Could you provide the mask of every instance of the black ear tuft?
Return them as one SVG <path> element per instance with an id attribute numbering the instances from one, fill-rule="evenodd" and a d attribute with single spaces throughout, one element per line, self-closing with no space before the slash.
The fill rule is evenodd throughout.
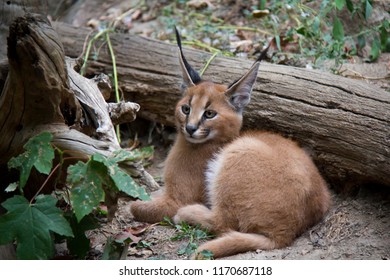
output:
<path id="1" fill-rule="evenodd" d="M 228 88 L 225 94 L 229 99 L 230 104 L 238 111 L 236 112 L 242 112 L 245 107 L 250 101 L 252 89 L 257 77 L 257 74 L 261 60 L 264 59 L 271 44 L 269 44 L 261 53 L 258 59 L 253 63 L 252 67 L 248 70 L 246 74 L 239 79 L 233 82 Z"/>
<path id="2" fill-rule="evenodd" d="M 189 64 L 184 56 L 182 48 L 180 35 L 176 27 L 175 28 L 176 38 L 180 53 L 180 61 L 184 69 L 183 70 L 182 68 L 184 81 L 189 85 L 194 85 L 199 83 L 202 81 L 200 76 Z"/>
<path id="3" fill-rule="evenodd" d="M 270 48 L 271 44 L 271 42 L 261 53 L 260 55 L 253 64 L 252 67 L 252 69 L 255 64 L 259 64 L 266 56 L 269 48 Z M 241 78 L 239 79 L 237 79 L 232 83 L 228 86 L 228 90 L 229 89 L 235 85 L 240 79 L 243 79 Z"/>
<path id="4" fill-rule="evenodd" d="M 269 47 L 270 49 L 271 44 L 270 42 L 267 47 L 262 51 L 260 55 L 255 62 L 256 64 L 256 62 L 260 62 L 266 57 Z"/>

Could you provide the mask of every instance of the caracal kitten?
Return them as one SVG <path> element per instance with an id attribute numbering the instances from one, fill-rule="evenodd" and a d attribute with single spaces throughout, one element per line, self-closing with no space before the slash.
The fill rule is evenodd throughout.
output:
<path id="1" fill-rule="evenodd" d="M 194 225 L 198 224 L 216 234 L 217 238 L 199 247 L 198 252 L 210 250 L 216 258 L 258 249 L 267 250 L 290 245 L 296 237 L 321 220 L 330 206 L 330 196 L 327 185 L 309 156 L 296 143 L 277 134 L 263 131 L 250 131 L 240 134 L 243 110 L 250 100 L 252 88 L 256 80 L 260 62 L 267 50 L 263 52 L 246 74 L 229 86 L 202 80 L 199 75 L 188 63 L 183 54 L 180 37 L 176 29 L 179 52 L 179 59 L 185 87 L 183 97 L 176 106 L 175 115 L 177 130 L 177 138 L 167 158 L 164 176 L 165 186 L 163 193 L 149 201 L 137 201 L 131 204 L 131 210 L 136 220 L 152 223 L 162 221 L 164 217 L 173 218 L 175 223 L 186 222 Z"/>

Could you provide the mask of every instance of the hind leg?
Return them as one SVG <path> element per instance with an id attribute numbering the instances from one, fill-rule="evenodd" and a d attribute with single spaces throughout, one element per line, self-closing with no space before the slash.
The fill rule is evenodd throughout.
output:
<path id="1" fill-rule="evenodd" d="M 135 219 L 135 220 L 143 222 L 151 223 L 155 223 L 163 221 L 164 217 L 172 218 L 176 213 L 179 208 L 179 204 L 167 196 L 163 195 L 149 201 L 136 201 L 131 204 L 131 211 Z"/>
<path id="2" fill-rule="evenodd" d="M 213 216 L 212 211 L 203 205 L 201 204 L 192 204 L 194 205 L 189 205 L 181 208 L 178 210 L 176 215 L 174 216 L 173 221 L 177 224 L 181 222 L 186 222 L 192 225 L 200 225 L 201 227 L 210 231 L 214 231 L 214 227 Z"/>

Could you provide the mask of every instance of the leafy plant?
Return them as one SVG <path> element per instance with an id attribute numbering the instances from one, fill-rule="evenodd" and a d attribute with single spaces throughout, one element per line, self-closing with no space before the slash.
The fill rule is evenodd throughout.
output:
<path id="1" fill-rule="evenodd" d="M 255 40 L 264 41 L 263 45 L 268 44 L 260 35 L 265 35 L 269 37 L 274 37 L 280 54 L 274 57 L 274 61 L 281 62 L 286 61 L 281 57 L 287 57 L 292 61 L 301 59 L 310 60 L 314 67 L 320 67 L 325 60 L 334 59 L 335 63 L 335 70 L 344 60 L 356 55 L 363 55 L 361 51 L 365 46 L 369 46 L 370 52 L 364 59 L 369 62 L 374 61 L 379 57 L 380 53 L 390 51 L 389 23 L 387 19 L 375 24 L 368 24 L 368 20 L 373 16 L 372 0 L 331 0 L 313 1 L 291 0 L 282 1 L 268 0 L 259 0 L 257 5 L 241 3 L 242 10 L 245 17 L 244 26 L 235 26 L 215 17 L 211 9 L 195 10 L 180 1 L 172 2 L 163 8 L 160 17 L 161 22 L 169 30 L 174 25 L 185 27 L 190 26 L 182 32 L 184 40 L 183 44 L 187 44 L 207 50 L 215 54 L 218 50 L 225 55 L 232 55 L 230 43 L 230 38 L 235 35 L 237 30 L 250 31 L 256 35 Z M 348 15 L 356 24 L 357 32 L 347 29 L 343 20 Z M 260 19 L 253 16 L 257 9 L 270 11 Z"/>
<path id="2" fill-rule="evenodd" d="M 67 247 L 71 255 L 75 256 L 79 259 L 85 259 L 86 256 L 90 248 L 90 241 L 85 234 L 87 231 L 95 229 L 99 227 L 99 224 L 95 216 L 91 214 L 86 216 L 79 222 L 74 214 L 74 213 L 70 211 L 64 214 L 65 217 L 68 221 L 72 229 L 73 233 L 73 237 L 67 237 L 66 239 L 67 243 Z"/>
<path id="3" fill-rule="evenodd" d="M 116 196 L 119 191 L 135 198 L 149 199 L 147 193 L 126 173 L 121 169 L 119 165 L 139 160 L 150 154 L 151 149 L 129 151 L 119 150 L 108 157 L 98 154 L 93 155 L 85 162 L 80 161 L 68 167 L 68 175 L 65 183 L 70 188 L 63 190 L 68 193 L 65 197 L 71 197 L 64 202 L 69 203 L 66 214 L 57 205 L 59 200 L 52 195 L 42 195 L 41 191 L 50 178 L 54 175 L 56 170 L 61 170 L 65 161 L 76 158 L 64 158 L 62 151 L 51 145 L 52 135 L 46 131 L 29 140 L 24 146 L 25 152 L 11 159 L 8 164 L 9 169 L 15 168 L 20 171 L 19 181 L 9 185 L 6 191 L 10 192 L 18 190 L 21 195 L 16 194 L 1 204 L 8 211 L 0 217 L 0 244 L 16 242 L 17 246 L 17 257 L 21 259 L 45 259 L 53 257 L 54 233 L 68 238 L 69 250 L 81 258 L 85 257 L 86 252 L 89 248 L 89 241 L 85 236 L 85 231 L 96 227 L 96 221 L 90 216 L 100 203 L 108 198 L 111 203 L 116 203 Z M 33 198 L 29 202 L 23 195 L 23 190 L 27 183 L 32 168 L 48 176 Z M 60 154 L 60 163 L 53 168 L 53 162 L 55 150 Z"/>
<path id="4" fill-rule="evenodd" d="M 85 216 L 91 213 L 93 209 L 97 207 L 104 198 L 112 194 L 121 191 L 132 197 L 147 200 L 149 197 L 143 188 L 139 187 L 133 179 L 126 173 L 119 168 L 118 163 L 126 161 L 134 161 L 142 157 L 142 152 L 138 151 L 133 151 L 129 152 L 124 150 L 120 150 L 111 157 L 105 157 L 99 154 L 92 155 L 86 163 L 80 161 L 74 165 L 69 167 L 67 181 L 71 189 L 70 194 L 70 199 L 76 216 L 79 221 Z"/>
<path id="5" fill-rule="evenodd" d="M 4 202 L 2 205 L 8 212 L 4 215 L 0 217 L 0 244 L 12 243 L 15 239 L 17 243 L 17 256 L 21 259 L 46 259 L 51 257 L 54 252 L 54 243 L 50 231 L 64 236 L 73 237 L 73 234 L 69 224 L 63 216 L 61 210 L 56 207 L 57 200 L 49 195 L 40 195 L 36 197 L 35 203 L 29 202 L 24 196 L 16 195 Z"/>
<path id="6" fill-rule="evenodd" d="M 164 218 L 164 221 L 160 224 L 172 227 L 176 229 L 176 235 L 171 238 L 173 241 L 182 240 L 187 240 L 180 247 L 178 251 L 178 255 L 185 255 L 189 256 L 193 254 L 197 251 L 199 241 L 210 239 L 214 237 L 214 236 L 205 230 L 200 228 L 199 226 L 191 226 L 184 222 L 180 224 L 175 224 L 168 218 Z M 199 253 L 203 255 L 204 259 L 212 259 L 212 253 L 208 251 L 203 252 Z"/>
<path id="7" fill-rule="evenodd" d="M 25 152 L 16 157 L 11 159 L 8 163 L 8 168 L 10 169 L 14 168 L 19 170 L 20 174 L 20 179 L 18 185 L 21 193 L 26 184 L 32 168 L 35 167 L 38 172 L 48 175 L 50 173 L 52 165 L 52 161 L 54 158 L 54 149 L 52 149 L 50 142 L 52 139 L 52 134 L 45 132 L 41 134 L 28 140 L 28 141 L 24 146 Z"/>
<path id="8" fill-rule="evenodd" d="M 370 0 L 362 0 L 358 1 L 346 0 L 323 0 L 317 11 L 297 0 L 288 0 L 288 12 L 285 11 L 283 6 L 279 6 L 279 13 L 292 19 L 292 23 L 286 33 L 287 39 L 291 41 L 298 41 L 301 53 L 306 56 L 314 56 L 314 64 L 325 59 L 335 59 L 336 66 L 342 62 L 342 60 L 356 54 L 358 50 L 362 48 L 369 43 L 371 47 L 371 52 L 368 61 L 374 61 L 378 58 L 381 51 L 389 51 L 387 44 L 388 40 L 389 21 L 385 19 L 383 22 L 370 27 L 367 23 L 372 14 L 372 6 Z M 345 14 L 350 14 L 351 20 L 354 20 L 360 30 L 357 34 L 347 34 L 344 27 L 344 24 L 339 15 L 342 11 Z M 283 33 L 283 30 L 278 30 L 279 34 Z"/>

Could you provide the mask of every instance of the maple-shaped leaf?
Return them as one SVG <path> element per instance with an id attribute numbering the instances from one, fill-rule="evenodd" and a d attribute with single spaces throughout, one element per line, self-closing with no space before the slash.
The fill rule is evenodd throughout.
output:
<path id="1" fill-rule="evenodd" d="M 34 204 L 32 204 L 23 196 L 16 195 L 1 204 L 8 212 L 0 217 L 0 244 L 7 244 L 16 240 L 17 246 L 16 254 L 19 259 L 47 259 L 53 256 L 54 250 L 54 246 L 51 231 L 63 236 L 74 236 L 69 224 L 63 216 L 61 210 L 56 207 L 57 199 L 49 195 L 38 195 Z"/>
<path id="2" fill-rule="evenodd" d="M 123 171 L 118 165 L 118 161 L 116 157 L 105 157 L 99 154 L 96 154 L 91 158 L 95 161 L 100 162 L 106 166 L 108 174 L 118 190 L 123 192 L 134 198 L 139 198 L 143 200 L 147 200 L 150 199 L 148 195 L 145 190 L 136 183 L 133 178 Z M 108 181 L 106 185 L 109 185 Z"/>
<path id="3" fill-rule="evenodd" d="M 103 186 L 106 170 L 103 164 L 90 161 L 86 163 L 80 162 L 72 166 L 69 166 L 68 171 L 67 181 L 71 189 L 70 194 L 70 198 L 72 206 L 78 221 L 80 221 L 85 216 L 91 213 L 94 208 L 98 206 L 101 201 L 104 201 L 104 195 Z"/>
<path id="4" fill-rule="evenodd" d="M 45 174 L 49 174 L 52 168 L 52 162 L 54 158 L 54 150 L 50 143 L 52 139 L 52 135 L 48 132 L 44 132 L 31 138 L 24 146 L 25 152 L 9 160 L 8 165 L 8 169 L 15 168 L 20 171 L 20 176 L 19 187 L 21 191 L 26 184 L 30 174 L 32 167 L 34 167 L 41 173 Z"/>
<path id="5" fill-rule="evenodd" d="M 70 194 L 70 198 L 72 206 L 78 221 L 79 221 L 85 216 L 91 213 L 93 209 L 99 206 L 100 202 L 104 201 L 105 195 L 115 197 L 115 193 L 121 191 L 135 198 L 139 198 L 145 200 L 149 199 L 149 196 L 144 189 L 137 184 L 134 179 L 121 169 L 118 164 L 125 161 L 131 161 L 143 156 L 143 153 L 138 153 L 119 152 L 110 157 L 106 157 L 100 154 L 94 154 L 86 163 L 80 162 L 68 168 L 67 182 L 71 189 Z"/>
<path id="6" fill-rule="evenodd" d="M 153 155 L 154 151 L 154 147 L 152 146 L 147 146 L 149 147 L 144 147 L 142 148 L 129 151 L 124 149 L 121 149 L 114 152 L 110 158 L 112 161 L 117 162 L 123 162 L 132 161 L 130 162 L 141 160 L 147 158 L 151 158 Z"/>

